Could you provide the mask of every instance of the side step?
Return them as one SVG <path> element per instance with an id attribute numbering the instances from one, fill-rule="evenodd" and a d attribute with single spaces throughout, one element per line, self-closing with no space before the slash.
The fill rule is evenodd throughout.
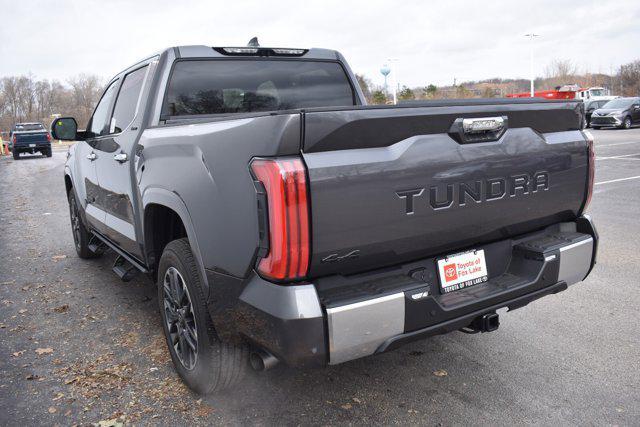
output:
<path id="1" fill-rule="evenodd" d="M 93 253 L 97 255 L 99 255 L 105 252 L 108 247 L 99 239 L 94 236 L 96 235 L 92 235 L 90 241 L 88 245 L 88 249 Z"/>
<path id="2" fill-rule="evenodd" d="M 127 282 L 133 279 L 139 272 L 138 268 L 137 268 L 123 257 L 122 255 L 118 255 L 114 263 L 113 267 L 113 271 L 122 281 Z"/>
<path id="3" fill-rule="evenodd" d="M 105 237 L 93 230 L 91 244 L 95 241 L 96 249 L 99 250 L 109 248 L 118 254 L 112 269 L 115 274 L 123 281 L 127 282 L 133 279 L 139 272 L 148 273 L 148 269 L 145 266 L 115 245 Z M 102 249 L 101 246 L 105 246 Z"/>

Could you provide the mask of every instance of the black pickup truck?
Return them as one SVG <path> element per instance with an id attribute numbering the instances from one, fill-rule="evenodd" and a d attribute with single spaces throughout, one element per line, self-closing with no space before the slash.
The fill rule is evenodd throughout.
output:
<path id="1" fill-rule="evenodd" d="M 141 271 L 156 281 L 162 322 L 171 356 L 179 374 L 194 391 L 209 392 L 235 383 L 249 363 L 258 370 L 282 361 L 295 367 L 335 364 L 397 348 L 406 342 L 452 331 L 489 332 L 499 328 L 498 308 L 516 309 L 546 295 L 555 294 L 586 278 L 595 263 L 598 237 L 586 210 L 592 193 L 594 170 L 593 139 L 581 129 L 583 104 L 569 100 L 511 99 L 450 100 L 368 107 L 352 72 L 339 52 L 322 49 L 184 46 L 167 49 L 122 71 L 110 81 L 85 131 L 79 131 L 74 118 L 60 118 L 51 123 L 54 138 L 80 141 L 69 149 L 64 174 L 77 255 L 88 259 L 109 248 L 118 254 L 113 269 L 124 281 Z"/>
<path id="2" fill-rule="evenodd" d="M 11 148 L 14 160 L 18 160 L 21 153 L 29 153 L 34 154 L 38 152 L 48 157 L 52 157 L 51 138 L 49 133 L 41 123 L 16 123 L 10 133 Z"/>

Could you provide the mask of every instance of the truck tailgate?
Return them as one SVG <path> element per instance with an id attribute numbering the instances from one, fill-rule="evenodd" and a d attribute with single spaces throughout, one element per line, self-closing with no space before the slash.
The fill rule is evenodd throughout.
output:
<path id="1" fill-rule="evenodd" d="M 573 102 L 515 101 L 504 102 L 386 108 L 357 107 L 338 110 L 311 110 L 305 112 L 303 157 L 308 169 L 311 201 L 312 253 L 310 276 L 355 273 L 472 247 L 477 244 L 497 240 L 540 229 L 554 223 L 574 219 L 584 204 L 588 171 L 588 147 L 580 128 L 581 106 Z M 451 130 L 455 120 L 473 117 L 504 117 L 507 121 L 506 129 L 496 141 L 464 143 Z"/>

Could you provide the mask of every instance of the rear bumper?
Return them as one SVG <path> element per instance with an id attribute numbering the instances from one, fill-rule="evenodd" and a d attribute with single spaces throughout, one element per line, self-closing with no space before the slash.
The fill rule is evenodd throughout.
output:
<path id="1" fill-rule="evenodd" d="M 582 280 L 589 274 L 595 262 L 598 238 L 597 233 L 589 217 L 584 215 L 575 222 L 558 224 L 538 233 L 481 246 L 485 250 L 490 277 L 485 283 L 445 294 L 440 293 L 434 258 L 402 266 L 395 270 L 352 277 L 334 277 L 315 280 L 314 284 L 287 286 L 271 284 L 256 276 L 248 284 L 240 296 L 236 317 L 237 326 L 241 334 L 254 344 L 267 350 L 286 363 L 297 366 L 335 364 L 396 348 L 409 341 L 454 331 L 467 326 L 477 317 L 504 307 L 518 308 L 546 295 L 557 293 Z"/>
<path id="2" fill-rule="evenodd" d="M 43 143 L 30 143 L 18 144 L 14 144 L 13 149 L 18 151 L 21 152 L 32 152 L 49 149 L 51 148 L 51 144 L 50 142 L 47 142 Z M 30 144 L 33 144 L 34 146 L 30 146 Z"/>

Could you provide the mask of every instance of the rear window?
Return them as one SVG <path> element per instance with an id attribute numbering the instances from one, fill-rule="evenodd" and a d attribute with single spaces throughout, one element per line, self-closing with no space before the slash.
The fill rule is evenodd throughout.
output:
<path id="1" fill-rule="evenodd" d="M 242 113 L 316 107 L 343 106 L 354 106 L 354 95 L 353 90 L 342 67 L 337 63 L 329 62 L 294 60 L 198 60 L 194 61 L 180 61 L 175 64 L 163 109 L 163 116 L 174 116 Z"/>
<path id="2" fill-rule="evenodd" d="M 43 125 L 41 124 L 16 124 L 15 127 L 15 131 L 36 131 L 40 130 L 44 131 L 45 129 Z"/>

